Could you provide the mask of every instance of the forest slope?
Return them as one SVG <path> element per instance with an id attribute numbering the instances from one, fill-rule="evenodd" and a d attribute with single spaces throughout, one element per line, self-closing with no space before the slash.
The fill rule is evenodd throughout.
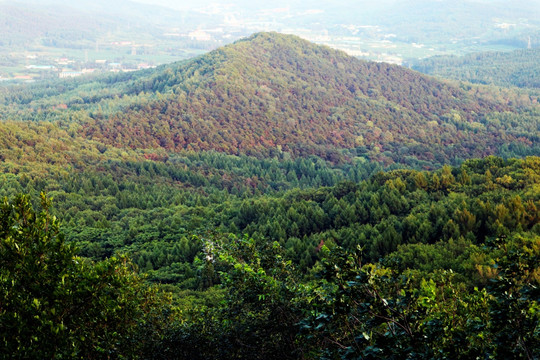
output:
<path id="1" fill-rule="evenodd" d="M 478 88 L 461 88 L 395 65 L 362 61 L 326 47 L 318 46 L 294 36 L 271 33 L 259 33 L 190 61 L 164 66 L 154 70 L 72 82 L 62 82 L 0 92 L 1 117 L 11 119 L 56 120 L 68 127 L 74 122 L 82 125 L 78 130 L 79 135 L 121 148 L 179 150 L 215 150 L 231 154 L 247 154 L 259 156 L 272 156 L 288 152 L 295 156 L 318 155 L 335 163 L 359 156 L 389 164 L 395 162 L 429 167 L 492 154 L 525 156 L 538 154 L 538 105 L 536 97 L 496 89 Z"/>
<path id="2" fill-rule="evenodd" d="M 83 255 L 96 257 L 99 246 L 105 251 L 120 245 L 161 289 L 176 290 L 174 300 L 143 284 L 132 264 L 123 255 L 94 263 L 74 255 L 74 248 L 64 243 L 56 218 L 48 211 L 50 203 L 43 194 L 40 212 L 32 210 L 29 197 L 20 196 L 0 204 L 0 258 L 2 262 L 0 284 L 6 310 L 0 314 L 0 338 L 16 358 L 51 358 L 51 347 L 56 354 L 81 354 L 85 358 L 101 358 L 106 353 L 132 358 L 247 359 L 396 358 L 455 359 L 483 358 L 533 359 L 540 348 L 538 339 L 539 257 L 540 253 L 539 196 L 540 157 L 521 160 L 491 157 L 481 160 L 467 160 L 459 169 L 446 166 L 437 172 L 399 171 L 380 173 L 361 183 L 344 182 L 332 187 L 291 191 L 279 196 L 235 200 L 186 208 L 184 203 L 164 208 L 152 204 L 145 210 L 115 208 L 114 203 L 128 205 L 126 190 L 138 195 L 138 204 L 144 203 L 143 192 L 128 184 L 111 185 L 112 179 L 89 179 L 79 190 L 76 179 L 68 179 L 55 195 L 64 211 L 60 211 L 66 234 L 83 247 Z M 77 208 L 109 203 L 92 225 L 89 209 L 77 212 Z M 26 180 L 11 178 L 10 184 L 28 192 L 33 187 Z M 202 231 L 183 236 L 184 227 L 196 226 Z M 88 219 L 74 218 L 85 212 Z"/>
<path id="3" fill-rule="evenodd" d="M 85 125 L 86 135 L 107 142 L 134 147 L 163 147 L 170 150 L 187 149 L 203 150 L 212 149 L 232 153 L 267 154 L 280 149 L 299 155 L 315 154 L 336 161 L 336 149 L 357 149 L 362 154 L 369 151 L 368 157 L 389 161 L 401 161 L 408 156 L 430 161 L 444 161 L 491 154 L 505 142 L 531 143 L 522 134 L 489 122 L 491 114 L 516 111 L 502 101 L 491 100 L 397 66 L 361 61 L 325 47 L 317 46 L 293 36 L 260 33 L 185 64 L 167 68 L 146 79 L 142 78 L 129 87 L 133 93 L 147 92 L 165 94 L 142 105 L 136 104 L 103 120 L 97 119 Z"/>
<path id="4" fill-rule="evenodd" d="M 537 98 L 484 87 L 457 87 L 396 66 L 364 62 L 290 36 L 259 34 L 191 61 L 142 72 L 0 90 L 0 196 L 27 193 L 0 204 L 0 291 L 9 302 L 0 318 L 0 341 L 11 346 L 6 353 L 20 358 L 85 357 L 228 359 L 349 358 L 531 358 L 538 350 L 538 302 L 540 231 L 540 157 L 513 159 L 494 157 L 466 160 L 458 167 L 445 166 L 433 171 L 399 170 L 381 173 L 381 163 L 365 159 L 400 162 L 425 167 L 495 152 L 511 155 L 539 154 Z M 118 254 L 127 254 L 147 279 L 176 294 L 162 297 L 156 288 L 146 288 L 131 262 Z M 39 208 L 29 204 L 42 191 L 55 199 L 57 208 L 49 211 L 50 202 L 44 194 Z M 322 155 L 335 163 L 302 154 Z M 66 247 L 56 217 L 62 221 Z M 77 259 L 71 243 L 81 250 Z"/>
<path id="5" fill-rule="evenodd" d="M 501 86 L 513 86 L 529 88 L 540 88 L 540 49 L 530 49 L 518 50 L 511 52 L 489 52 L 473 54 L 461 57 L 451 56 L 441 56 L 425 59 L 416 63 L 413 67 L 414 69 L 427 74 L 448 78 L 482 84 L 493 84 Z"/>

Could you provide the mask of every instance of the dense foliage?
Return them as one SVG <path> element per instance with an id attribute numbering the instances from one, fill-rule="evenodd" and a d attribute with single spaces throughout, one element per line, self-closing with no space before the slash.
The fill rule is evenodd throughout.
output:
<path id="1" fill-rule="evenodd" d="M 374 192 L 402 189 L 405 199 L 419 199 L 429 208 L 404 216 L 403 222 L 385 236 L 390 242 L 373 250 L 373 243 L 381 243 L 372 234 L 365 243 L 361 230 L 352 234 L 356 240 L 343 244 L 348 250 L 330 241 L 318 246 L 312 243 L 312 253 L 321 259 L 307 270 L 278 238 L 262 238 L 210 236 L 205 238 L 206 276 L 213 272 L 229 294 L 219 308 L 192 310 L 191 319 L 180 332 L 173 333 L 173 346 L 180 346 L 179 339 L 188 341 L 181 344 L 181 353 L 190 358 L 272 358 L 390 359 L 412 358 L 429 359 L 468 359 L 478 357 L 534 359 L 540 349 L 539 332 L 540 309 L 538 301 L 540 283 L 538 261 L 540 256 L 538 168 L 538 158 L 505 163 L 500 159 L 493 159 L 466 162 L 461 169 L 443 169 L 440 173 L 401 172 L 376 176 L 362 186 L 358 193 Z M 333 194 L 349 202 L 355 184 L 327 189 Z M 293 198 L 311 201 L 310 195 L 323 198 L 325 189 L 296 193 Z M 433 219 L 418 222 L 413 218 L 424 215 Z M 264 213 L 278 216 L 284 212 L 270 210 Z M 404 243 L 389 251 L 392 241 Z M 435 237 L 417 238 L 426 234 L 422 227 Z M 379 200 L 381 209 L 389 204 Z M 527 200 L 528 206 L 521 203 L 521 197 Z M 382 260 L 369 261 L 374 256 Z"/>
<path id="2" fill-rule="evenodd" d="M 355 359 L 405 359 L 535 358 L 539 352 L 540 163 L 536 98 L 509 90 L 449 85 L 398 67 L 361 62 L 331 50 L 278 34 L 259 34 L 195 60 L 157 70 L 75 82 L 12 88 L 1 93 L 0 152 L 0 196 L 6 197 L 0 208 L 0 337 L 8 358 L 28 358 Z M 468 157 L 492 153 L 504 155 L 461 161 Z M 43 192 L 54 198 L 54 209 Z M 457 166 L 433 166 L 452 161 Z"/>
<path id="3" fill-rule="evenodd" d="M 231 154 L 250 154 L 260 158 L 287 153 L 297 156 L 317 155 L 338 164 L 359 156 L 387 164 L 400 163 L 412 166 L 440 166 L 446 163 L 457 163 L 467 158 L 501 153 L 503 146 L 509 146 L 513 156 L 533 155 L 538 152 L 538 96 L 484 88 L 460 88 L 394 65 L 362 61 L 326 47 L 317 46 L 296 37 L 270 33 L 260 33 L 187 62 L 168 65 L 148 72 L 116 75 L 93 80 L 15 88 L 0 92 L 0 117 L 12 120 L 47 120 L 56 122 L 65 129 L 71 128 L 77 135 L 119 148 L 204 151 L 215 150 Z"/>
<path id="4" fill-rule="evenodd" d="M 79 358 L 130 357 L 143 354 L 155 342 L 159 341 L 159 330 L 166 326 L 169 317 L 166 313 L 169 300 L 158 293 L 156 288 L 149 288 L 138 275 L 134 274 L 132 264 L 125 258 L 111 258 L 102 262 L 94 263 L 76 255 L 74 246 L 65 243 L 63 234 L 59 231 L 58 220 L 49 213 L 50 201 L 42 194 L 40 211 L 34 210 L 28 196 L 19 196 L 12 201 L 4 200 L 0 207 L 0 341 L 2 345 L 2 357 L 11 359 L 50 358 L 70 359 Z"/>
<path id="5" fill-rule="evenodd" d="M 427 74 L 436 75 L 440 77 L 465 81 L 482 84 L 493 84 L 501 86 L 513 86 L 527 88 L 540 88 L 540 64 L 538 60 L 540 56 L 540 49 L 517 50 L 512 52 L 492 52 L 472 54 L 461 57 L 453 56 L 441 56 L 429 58 L 416 62 L 413 66 L 414 69 Z"/>
<path id="6" fill-rule="evenodd" d="M 540 231 L 539 158 L 509 161 L 490 158 L 467 161 L 459 168 L 446 167 L 437 172 L 398 171 L 378 174 L 361 183 L 341 183 L 334 187 L 292 191 L 258 199 L 230 200 L 223 204 L 194 207 L 200 215 L 214 220 L 201 226 L 216 229 L 187 240 L 167 240 L 167 233 L 174 237 L 175 226 L 158 229 L 157 242 L 173 244 L 172 252 L 145 240 L 131 244 L 156 251 L 162 267 L 153 281 L 160 279 L 176 294 L 177 311 L 172 312 L 168 301 L 145 287 L 125 262 L 117 257 L 96 264 L 77 256 L 59 233 L 57 220 L 50 215 L 47 199 L 43 198 L 43 212 L 37 214 L 24 196 L 2 206 L 2 323 L 4 344 L 21 357 L 34 354 L 62 356 L 109 353 L 143 356 L 150 348 L 156 358 L 345 358 L 448 358 L 465 359 L 475 356 L 533 358 L 538 351 Z M 227 235 L 234 228 L 254 236 Z M 75 228 L 64 227 L 73 236 Z"/>

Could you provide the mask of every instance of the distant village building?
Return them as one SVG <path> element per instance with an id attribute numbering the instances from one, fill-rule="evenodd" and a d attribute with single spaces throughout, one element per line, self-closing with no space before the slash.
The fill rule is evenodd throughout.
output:
<path id="1" fill-rule="evenodd" d="M 187 35 L 189 36 L 191 40 L 202 41 L 209 41 L 213 40 L 212 36 L 208 33 L 206 31 L 200 30 L 196 30 L 191 32 Z"/>
<path id="2" fill-rule="evenodd" d="M 56 67 L 51 65 L 29 65 L 25 67 L 28 69 L 46 70 L 56 70 Z"/>
<path id="3" fill-rule="evenodd" d="M 66 70 L 59 72 L 59 78 L 70 78 L 77 77 L 83 75 L 83 72 L 81 71 L 64 71 Z"/>
<path id="4" fill-rule="evenodd" d="M 139 70 L 144 69 L 155 68 L 155 66 L 153 66 L 147 63 L 140 63 L 137 65 L 137 69 Z"/>
<path id="5" fill-rule="evenodd" d="M 33 77 L 30 75 L 17 75 L 13 77 L 13 79 L 18 80 L 33 80 Z"/>
<path id="6" fill-rule="evenodd" d="M 56 60 L 57 64 L 62 65 L 67 65 L 74 62 L 74 61 L 69 59 L 65 57 L 61 58 L 60 58 Z"/>
<path id="7" fill-rule="evenodd" d="M 111 45 L 118 46 L 129 46 L 133 44 L 131 41 L 114 41 L 116 42 L 112 42 Z"/>

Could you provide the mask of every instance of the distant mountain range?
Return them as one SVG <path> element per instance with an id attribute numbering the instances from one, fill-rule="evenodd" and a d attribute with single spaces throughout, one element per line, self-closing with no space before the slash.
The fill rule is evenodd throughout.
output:
<path id="1" fill-rule="evenodd" d="M 79 1 L 67 3 L 53 0 L 47 1 L 29 1 L 0 2 L 0 31 L 3 35 L 0 44 L 14 49 L 29 45 L 42 45 L 42 39 L 49 39 L 58 43 L 44 42 L 47 46 L 55 45 L 61 48 L 68 40 L 75 47 L 88 47 L 85 41 L 93 41 L 109 32 L 116 32 L 120 29 L 126 31 L 138 29 L 149 34 L 156 33 L 158 28 L 174 23 L 176 26 L 180 26 L 182 17 L 180 12 L 157 6 L 136 3 L 131 1 Z"/>

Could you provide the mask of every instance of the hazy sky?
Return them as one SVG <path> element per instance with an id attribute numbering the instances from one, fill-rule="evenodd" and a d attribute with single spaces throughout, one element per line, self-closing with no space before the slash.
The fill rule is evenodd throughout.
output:
<path id="1" fill-rule="evenodd" d="M 213 3 L 225 4 L 230 3 L 238 3 L 242 1 L 205 0 L 189 1 L 182 0 L 178 1 L 172 0 L 133 0 L 137 2 L 163 6 L 175 9 L 182 10 L 194 9 L 202 7 L 207 6 Z M 264 3 L 262 0 L 258 3 Z M 253 3 L 254 1 L 250 2 Z"/>
<path id="2" fill-rule="evenodd" d="M 272 8 L 285 6 L 289 5 L 303 7 L 303 8 L 316 7 L 323 5 L 327 6 L 337 3 L 345 4 L 350 1 L 356 5 L 359 3 L 364 3 L 367 5 L 370 3 L 380 3 L 380 0 L 376 2 L 369 0 L 350 0 L 346 1 L 342 0 L 335 1 L 311 0 L 274 0 L 270 1 L 266 0 L 204 0 L 190 1 L 182 0 L 178 1 L 172 0 L 133 0 L 135 1 L 143 3 L 159 5 L 182 10 L 191 9 L 195 9 L 215 4 L 223 5 L 232 4 L 243 7 L 258 8 Z M 398 0 L 381 0 L 386 3 L 397 1 Z"/>
<path id="3" fill-rule="evenodd" d="M 216 4 L 222 7 L 226 5 L 234 5 L 237 9 L 245 8 L 252 10 L 285 7 L 289 6 L 293 8 L 308 9 L 321 8 L 329 10 L 333 8 L 360 10 L 360 9 L 368 11 L 377 9 L 381 10 L 393 5 L 413 4 L 424 3 L 446 3 L 447 6 L 453 3 L 479 3 L 487 6 L 496 4 L 509 9 L 509 11 L 519 9 L 536 13 L 540 13 L 540 0 L 429 0 L 326 0 L 219 0 L 131 0 L 137 2 L 163 6 L 179 10 L 199 9 Z"/>
<path id="4" fill-rule="evenodd" d="M 392 5 L 403 6 L 411 6 L 423 4 L 429 4 L 444 3 L 447 7 L 453 4 L 462 3 L 479 3 L 487 6 L 496 4 L 500 7 L 508 8 L 509 11 L 518 9 L 525 11 L 536 13 L 540 12 L 540 0 L 130 0 L 136 2 L 154 5 L 158 5 L 178 10 L 183 10 L 207 8 L 213 4 L 219 5 L 219 9 L 230 4 L 236 10 L 240 10 L 244 9 L 250 11 L 265 9 L 272 9 L 290 6 L 294 10 L 320 9 L 346 11 L 364 11 L 389 9 Z M 79 1 L 77 0 L 0 0 L 0 3 L 6 3 L 19 1 L 31 3 L 48 3 L 52 2 L 61 3 L 68 5 Z M 109 0 L 108 3 L 113 6 L 124 0 Z"/>

